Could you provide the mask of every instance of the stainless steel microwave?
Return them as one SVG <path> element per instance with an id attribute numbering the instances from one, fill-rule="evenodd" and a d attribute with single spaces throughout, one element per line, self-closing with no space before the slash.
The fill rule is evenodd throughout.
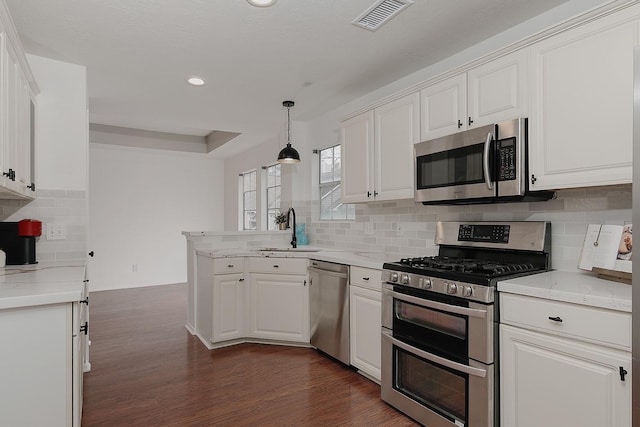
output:
<path id="1" fill-rule="evenodd" d="M 528 172 L 528 147 L 527 130 L 528 122 L 525 117 L 484 126 L 416 144 L 414 148 L 414 195 L 415 201 L 425 204 L 467 204 L 548 200 L 555 197 L 555 191 L 529 191 Z"/>

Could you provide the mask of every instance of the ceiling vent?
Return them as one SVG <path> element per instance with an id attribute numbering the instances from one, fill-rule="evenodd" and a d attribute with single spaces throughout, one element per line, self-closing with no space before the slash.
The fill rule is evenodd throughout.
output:
<path id="1" fill-rule="evenodd" d="M 376 30 L 391 19 L 409 6 L 415 2 L 412 0 L 378 0 L 362 14 L 351 23 L 357 26 L 372 31 Z"/>

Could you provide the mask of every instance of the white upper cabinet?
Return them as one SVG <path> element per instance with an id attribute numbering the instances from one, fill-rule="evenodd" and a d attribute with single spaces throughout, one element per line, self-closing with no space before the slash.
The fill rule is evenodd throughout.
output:
<path id="1" fill-rule="evenodd" d="M 343 122 L 341 128 L 342 150 L 342 201 L 348 203 L 413 198 L 413 145 L 418 142 L 420 129 L 419 94 L 413 93 L 388 103 L 380 107 L 357 116 Z"/>
<path id="2" fill-rule="evenodd" d="M 342 202 L 349 203 L 355 201 L 362 201 L 371 190 L 373 181 L 371 179 L 374 164 L 373 153 L 374 114 L 372 110 L 344 121 L 341 125 L 341 133 L 342 175 L 341 179 L 342 195 Z"/>
<path id="3" fill-rule="evenodd" d="M 421 90 L 421 140 L 427 140 L 503 120 L 526 116 L 527 112 L 528 65 L 527 50 L 519 50 L 486 63 L 470 70 L 429 86 Z"/>
<path id="4" fill-rule="evenodd" d="M 32 87 L 30 77 L 32 73 L 29 69 L 21 46 L 6 28 L 13 27 L 2 13 L 4 9 L 0 7 L 0 65 L 0 129 L 0 198 L 24 198 L 31 199 L 35 197 L 35 186 L 33 182 L 33 127 L 35 109 L 31 107 L 35 100 L 35 92 L 38 88 Z"/>
<path id="5" fill-rule="evenodd" d="M 528 50 L 519 50 L 472 69 L 467 74 L 467 127 L 479 126 L 519 117 L 527 116 L 528 89 L 529 79 Z"/>
<path id="6" fill-rule="evenodd" d="M 454 133 L 465 128 L 466 118 L 466 74 L 463 73 L 448 79 L 427 87 L 420 92 L 421 102 L 421 140 L 427 140 Z"/>
<path id="7" fill-rule="evenodd" d="M 529 121 L 530 137 L 530 172 L 531 188 L 536 190 L 630 183 L 632 178 L 633 96 L 633 60 L 634 46 L 639 45 L 637 21 L 640 13 L 637 6 L 556 35 L 532 46 L 533 80 L 532 113 Z"/>

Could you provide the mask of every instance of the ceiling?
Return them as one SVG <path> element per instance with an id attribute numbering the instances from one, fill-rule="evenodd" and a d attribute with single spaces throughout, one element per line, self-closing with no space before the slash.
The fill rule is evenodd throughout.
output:
<path id="1" fill-rule="evenodd" d="M 350 23 L 372 5 L 375 0 L 279 0 L 270 8 L 257 8 L 242 0 L 6 0 L 26 51 L 33 54 L 87 66 L 90 123 L 162 132 L 200 136 L 216 131 L 241 133 L 213 153 L 217 157 L 229 157 L 278 135 L 286 121 L 286 111 L 281 102 L 290 99 L 297 103 L 290 112 L 293 120 L 308 120 L 414 72 L 560 4 L 568 0 L 418 0 L 373 33 Z M 208 81 L 204 87 L 191 87 L 185 83 L 185 76 L 201 75 Z"/>

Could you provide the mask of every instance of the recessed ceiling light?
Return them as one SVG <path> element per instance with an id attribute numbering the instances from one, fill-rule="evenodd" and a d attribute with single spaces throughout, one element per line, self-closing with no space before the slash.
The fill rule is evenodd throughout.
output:
<path id="1" fill-rule="evenodd" d="M 194 86 L 202 86 L 206 84 L 206 82 L 203 78 L 196 76 L 191 76 L 186 78 L 187 83 Z"/>
<path id="2" fill-rule="evenodd" d="M 271 6 L 275 4 L 276 0 L 247 0 L 249 4 L 259 7 L 267 7 Z"/>

